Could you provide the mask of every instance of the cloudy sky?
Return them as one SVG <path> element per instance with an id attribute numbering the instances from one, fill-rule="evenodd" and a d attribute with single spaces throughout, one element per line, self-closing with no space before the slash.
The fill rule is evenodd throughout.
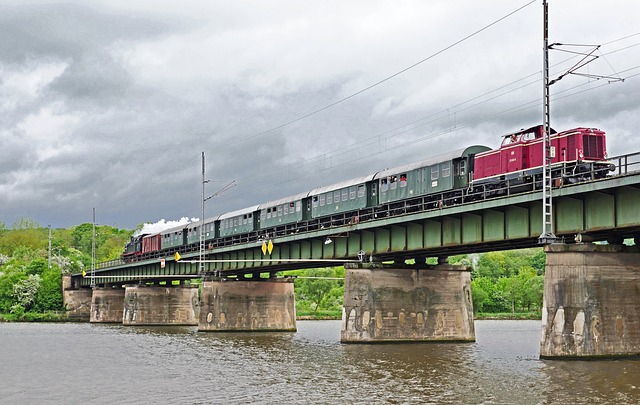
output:
<path id="1" fill-rule="evenodd" d="M 141 223 L 201 216 L 201 152 L 206 154 L 207 194 L 213 194 L 233 180 L 238 185 L 207 202 L 207 217 L 419 160 L 445 151 L 477 143 L 497 148 L 502 134 L 541 123 L 542 1 L 510 0 L 269 1 L 69 0 L 63 1 L 3 0 L 0 4 L 0 220 L 10 227 L 19 218 L 30 218 L 45 226 L 66 227 L 91 221 L 92 207 L 96 207 L 97 223 L 131 228 Z M 550 42 L 599 45 L 598 59 L 579 72 L 625 78 L 624 83 L 569 75 L 552 87 L 552 127 L 561 130 L 581 126 L 597 127 L 607 131 L 610 156 L 639 150 L 640 104 L 640 2 L 629 0 L 550 0 Z M 581 60 L 576 54 L 553 51 L 550 56 L 552 79 Z M 588 46 L 567 50 L 589 51 Z"/>

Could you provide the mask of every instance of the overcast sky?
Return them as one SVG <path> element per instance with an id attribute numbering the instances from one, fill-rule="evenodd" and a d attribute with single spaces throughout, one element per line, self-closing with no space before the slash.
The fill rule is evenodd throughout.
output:
<path id="1" fill-rule="evenodd" d="M 206 154 L 207 194 L 213 194 L 233 180 L 237 186 L 207 202 L 205 215 L 209 217 L 426 158 L 431 155 L 474 144 L 498 147 L 501 135 L 542 122 L 542 0 L 526 6 L 528 0 L 256 1 L 82 0 L 53 1 L 3 0 L 0 4 L 0 220 L 9 226 L 21 218 L 30 218 L 45 226 L 66 227 L 90 221 L 95 206 L 98 223 L 133 229 L 139 223 L 201 216 L 201 151 Z M 557 131 L 580 126 L 596 127 L 607 131 L 609 156 L 640 150 L 639 134 L 640 122 L 640 3 L 634 0 L 550 0 L 550 42 L 599 45 L 599 58 L 580 72 L 626 78 L 622 83 L 568 75 L 552 87 L 551 124 Z M 573 54 L 553 51 L 550 56 L 552 79 L 580 60 Z"/>

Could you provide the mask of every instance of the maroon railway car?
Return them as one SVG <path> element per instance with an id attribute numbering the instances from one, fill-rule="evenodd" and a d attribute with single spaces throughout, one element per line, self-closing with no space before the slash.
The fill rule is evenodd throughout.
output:
<path id="1" fill-rule="evenodd" d="M 153 252 L 157 251 L 161 249 L 161 234 L 155 234 L 146 236 L 142 239 L 142 254 L 146 253 Z"/>
<path id="2" fill-rule="evenodd" d="M 541 125 L 504 136 L 500 149 L 476 154 L 474 162 L 473 185 L 497 184 L 509 180 L 512 184 L 520 182 L 525 183 L 531 182 L 533 178 L 540 179 L 542 172 L 544 160 L 543 155 L 543 126 Z M 558 133 L 551 129 L 551 148 L 550 152 L 552 164 L 555 168 L 553 177 L 562 178 L 572 182 L 582 180 L 579 173 L 591 173 L 593 178 L 604 177 L 611 168 L 611 164 L 607 162 L 606 141 L 605 133 L 599 129 L 589 128 L 576 128 Z"/>

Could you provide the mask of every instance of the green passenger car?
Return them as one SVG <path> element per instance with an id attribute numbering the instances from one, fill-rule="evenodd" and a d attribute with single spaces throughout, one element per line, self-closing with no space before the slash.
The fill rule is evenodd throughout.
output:
<path id="1" fill-rule="evenodd" d="M 422 195 L 441 193 L 468 186 L 469 173 L 473 170 L 473 155 L 491 149 L 484 146 L 471 146 L 466 148 L 440 155 L 418 162 L 382 171 L 375 175 L 379 191 L 379 204 L 398 201 Z"/>
<path id="2" fill-rule="evenodd" d="M 367 176 L 315 189 L 309 192 L 309 196 L 311 205 L 311 218 L 317 218 L 352 211 L 364 208 L 375 203 L 372 199 L 375 199 L 375 190 L 371 188 L 372 175 Z"/>
<path id="3" fill-rule="evenodd" d="M 239 234 L 251 232 L 258 229 L 258 223 L 257 212 L 259 205 L 223 214 L 219 218 L 219 229 L 220 237 L 224 237 Z"/>
<path id="4" fill-rule="evenodd" d="M 182 246 L 187 243 L 186 236 L 184 230 L 189 225 L 181 225 L 179 226 L 170 228 L 160 232 L 161 238 L 161 248 L 165 249 Z"/>
<path id="5" fill-rule="evenodd" d="M 308 213 L 304 203 L 308 193 L 300 194 L 268 202 L 260 205 L 259 208 L 260 215 L 259 224 L 260 229 L 264 229 L 294 223 L 308 219 Z"/>

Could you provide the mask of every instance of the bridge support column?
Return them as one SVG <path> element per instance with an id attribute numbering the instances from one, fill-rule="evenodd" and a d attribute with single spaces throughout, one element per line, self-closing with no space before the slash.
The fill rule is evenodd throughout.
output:
<path id="1" fill-rule="evenodd" d="M 92 290 L 89 288 L 81 288 L 73 284 L 72 277 L 69 275 L 62 275 L 63 303 L 69 320 L 78 321 L 89 321 L 91 313 Z"/>
<path id="2" fill-rule="evenodd" d="M 125 289 L 123 321 L 123 325 L 198 325 L 199 307 L 198 290 L 197 286 L 158 286 L 136 285 L 127 285 Z"/>
<path id="3" fill-rule="evenodd" d="M 544 299 L 542 317 L 542 333 L 540 351 L 540 358 L 575 358 L 631 356 L 640 355 L 640 261 L 639 247 L 627 247 L 619 245 L 605 245 L 583 244 L 570 245 L 559 244 L 546 246 L 546 268 L 544 286 Z"/>
<path id="4" fill-rule="evenodd" d="M 387 342 L 400 341 L 475 341 L 475 337 L 469 268 L 465 266 L 451 265 L 438 265 L 425 268 L 347 268 L 342 322 L 341 341 L 347 343 Z"/>
<path id="5" fill-rule="evenodd" d="M 93 289 L 91 308 L 91 312 L 90 323 L 123 323 L 123 317 L 125 294 L 125 289 L 120 287 L 116 288 L 109 288 L 97 287 Z"/>
<path id="6" fill-rule="evenodd" d="M 285 279 L 262 279 L 254 281 L 236 280 L 212 281 L 205 281 L 202 286 L 201 295 L 201 309 L 198 331 L 297 331 L 296 320 L 294 288 L 293 280 Z"/>

